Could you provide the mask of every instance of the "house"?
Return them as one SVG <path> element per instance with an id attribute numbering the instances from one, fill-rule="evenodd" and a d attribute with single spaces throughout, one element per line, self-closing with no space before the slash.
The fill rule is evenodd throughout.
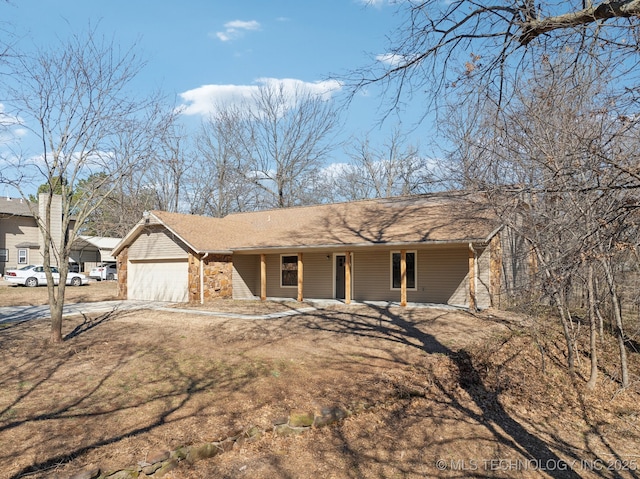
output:
<path id="1" fill-rule="evenodd" d="M 71 258 L 72 262 L 76 262 L 84 265 L 87 270 L 92 268 L 94 263 L 115 262 L 116 260 L 111 254 L 112 250 L 120 243 L 121 238 L 104 237 L 94 236 L 80 235 L 74 243 L 74 247 L 72 251 Z"/>
<path id="2" fill-rule="evenodd" d="M 484 308 L 491 305 L 500 288 L 501 276 L 499 224 L 492 212 L 470 194 L 447 193 L 290 208 L 228 215 L 224 219 L 155 211 L 148 212 L 113 251 L 118 264 L 120 298 L 182 302 L 201 302 L 220 297 L 239 299 L 261 298 L 340 299 L 347 303 L 353 301 L 384 301 L 446 304 L 474 308 Z"/>
<path id="3" fill-rule="evenodd" d="M 43 237 L 38 227 L 36 216 L 44 216 L 44 198 L 38 203 L 31 203 L 21 198 L 1 197 L 0 202 L 0 274 L 4 275 L 5 269 L 18 268 L 26 265 L 42 263 L 44 243 Z M 74 243 L 70 259 L 71 263 L 78 263 L 78 271 L 88 271 L 96 264 L 103 261 L 114 260 L 110 255 L 111 250 L 121 240 L 117 238 L 107 238 L 82 236 Z M 52 217 L 52 235 L 54 242 L 59 244 L 63 234 L 62 227 L 63 222 L 62 199 L 59 195 L 54 195 L 52 199 L 51 211 Z M 70 226 L 74 226 L 73 220 Z"/>

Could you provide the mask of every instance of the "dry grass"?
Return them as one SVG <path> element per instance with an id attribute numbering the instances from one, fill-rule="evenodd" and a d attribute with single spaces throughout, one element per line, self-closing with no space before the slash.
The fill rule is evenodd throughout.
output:
<path id="1" fill-rule="evenodd" d="M 26 288 L 28 287 L 14 285 L 0 278 L 0 307 L 7 306 L 17 306 L 44 305 L 48 304 L 48 292 L 47 287 Z M 114 300 L 117 299 L 117 283 L 114 281 L 107 281 L 99 282 L 91 281 L 88 285 L 77 287 L 66 286 L 65 291 L 65 301 L 69 303 L 73 303 Z"/>
<path id="2" fill-rule="evenodd" d="M 585 395 L 583 370 L 573 383 L 564 370 L 562 346 L 553 323 L 538 328 L 546 333 L 533 339 L 521 321 L 495 313 L 478 317 L 460 312 L 431 309 L 337 307 L 277 320 L 237 320 L 174 312 L 140 311 L 65 320 L 65 332 L 80 331 L 59 348 L 47 345 L 47 321 L 23 323 L 0 330 L 0 470 L 3 477 L 65 477 L 91 463 L 107 469 L 130 466 L 158 449 L 220 439 L 253 425 L 268 429 L 272 420 L 294 409 L 365 404 L 373 407 L 338 424 L 296 437 L 264 436 L 211 460 L 181 467 L 166 478 L 228 477 L 274 478 L 447 477 L 539 477 L 543 474 L 525 459 L 536 458 L 545 462 L 550 477 L 637 477 L 637 471 L 623 471 L 623 461 L 634 461 L 640 444 L 639 357 L 631 355 L 634 386 L 622 393 L 613 379 L 616 368 L 607 369 L 597 391 Z M 217 306 L 232 311 L 259 311 L 260 304 L 225 302 Z M 600 461 L 619 470 L 587 472 L 581 461 Z M 577 461 L 576 472 L 549 469 L 559 461 Z M 266 311 L 292 306 L 267 303 Z M 543 373 L 539 345 L 546 351 Z M 510 466 L 488 460 L 513 460 Z M 437 460 L 445 461 L 443 470 L 435 466 Z"/>

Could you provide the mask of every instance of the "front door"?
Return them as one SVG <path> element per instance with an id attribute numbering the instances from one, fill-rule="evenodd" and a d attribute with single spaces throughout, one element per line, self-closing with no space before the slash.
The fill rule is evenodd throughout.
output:
<path id="1" fill-rule="evenodd" d="M 345 283 L 346 259 L 345 255 L 335 255 L 335 269 L 336 273 L 335 280 L 335 295 L 336 299 L 345 299 Z"/>

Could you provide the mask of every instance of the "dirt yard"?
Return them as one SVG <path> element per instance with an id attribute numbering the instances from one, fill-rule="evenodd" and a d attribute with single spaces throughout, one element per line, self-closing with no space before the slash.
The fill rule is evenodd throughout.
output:
<path id="1" fill-rule="evenodd" d="M 0 278 L 0 307 L 7 306 L 15 306 L 44 305 L 48 304 L 48 289 L 44 286 L 32 288 L 14 285 Z M 67 303 L 73 303 L 114 300 L 117 299 L 117 283 L 114 281 L 91 281 L 88 285 L 77 287 L 67 286 L 65 296 Z"/>
<path id="2" fill-rule="evenodd" d="M 552 325 L 543 327 L 544 337 L 533 335 L 527 321 L 494 312 L 475 316 L 459 311 L 422 308 L 406 309 L 359 305 L 331 307 L 281 319 L 231 319 L 178 312 L 150 311 L 125 312 L 65 320 L 66 343 L 56 348 L 47 344 L 48 324 L 44 319 L 0 328 L 0 478 L 67 478 L 90 464 L 108 471 L 134 465 L 157 451 L 222 439 L 253 426 L 271 432 L 273 421 L 291 412 L 338 406 L 356 412 L 335 425 L 315 429 L 298 436 L 279 437 L 269 432 L 216 457 L 190 465 L 183 463 L 165 478 L 321 478 L 524 477 L 638 477 L 640 441 L 640 394 L 637 353 L 631 355 L 633 387 L 621 392 L 615 382 L 615 369 L 604 370 L 597 392 L 585 394 L 583 376 L 572 383 L 564 369 L 561 342 Z M 297 304 L 225 301 L 204 308 L 249 314 L 286 310 Z"/>

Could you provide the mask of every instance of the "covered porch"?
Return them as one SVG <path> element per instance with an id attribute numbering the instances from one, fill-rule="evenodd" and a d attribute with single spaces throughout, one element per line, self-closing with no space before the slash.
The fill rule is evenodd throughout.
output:
<path id="1" fill-rule="evenodd" d="M 500 281 L 500 265 L 491 259 L 491 251 L 497 247 L 494 240 L 489 243 L 448 243 L 380 245 L 367 246 L 286 249 L 275 248 L 252 251 L 233 251 L 233 299 L 277 298 L 325 300 L 338 300 L 344 303 L 374 301 L 394 302 L 404 306 L 410 303 L 423 303 L 442 304 L 468 308 L 473 310 L 491 307 L 493 290 Z"/>

